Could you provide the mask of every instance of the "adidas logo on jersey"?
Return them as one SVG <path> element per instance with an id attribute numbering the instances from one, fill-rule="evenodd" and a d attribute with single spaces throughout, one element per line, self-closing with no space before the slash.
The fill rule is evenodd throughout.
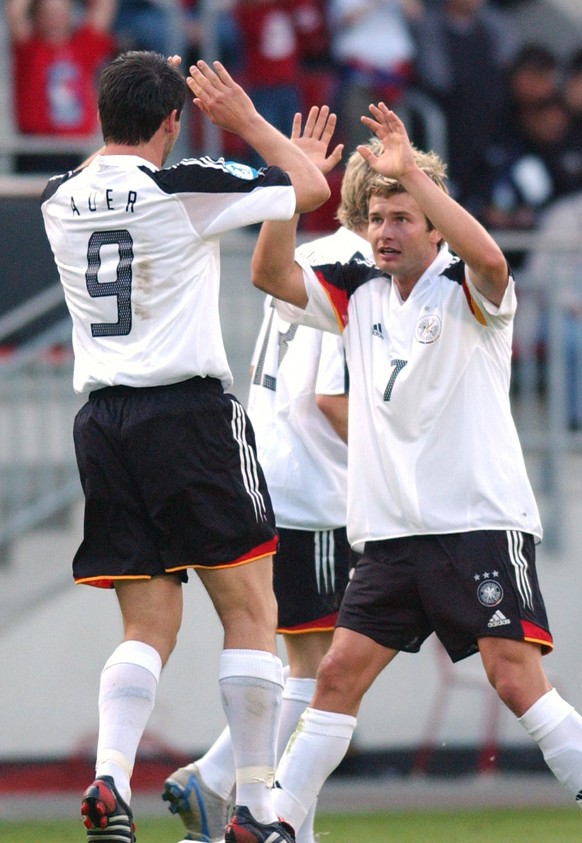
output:
<path id="1" fill-rule="evenodd" d="M 381 323 L 374 323 L 372 327 L 372 335 L 375 336 L 380 337 L 378 338 L 383 339 L 383 334 L 382 327 Z"/>
<path id="2" fill-rule="evenodd" d="M 488 628 L 492 628 L 510 624 L 511 622 L 502 612 L 498 610 L 493 615 L 488 623 Z"/>

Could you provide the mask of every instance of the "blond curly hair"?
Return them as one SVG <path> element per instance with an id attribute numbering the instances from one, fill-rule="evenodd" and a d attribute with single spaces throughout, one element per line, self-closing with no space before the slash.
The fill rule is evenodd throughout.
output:
<path id="1" fill-rule="evenodd" d="M 341 201 L 336 213 L 336 219 L 347 228 L 353 231 L 368 227 L 368 215 L 369 183 L 375 173 L 360 153 L 356 150 L 350 156 L 347 163 L 341 186 Z M 374 136 L 365 144 L 376 156 L 382 152 L 383 147 L 379 139 Z"/>

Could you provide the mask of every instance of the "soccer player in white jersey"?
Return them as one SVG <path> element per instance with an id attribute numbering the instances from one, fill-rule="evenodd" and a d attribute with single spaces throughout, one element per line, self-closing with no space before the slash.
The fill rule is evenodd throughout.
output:
<path id="1" fill-rule="evenodd" d="M 221 693 L 232 735 L 237 772 L 237 804 L 245 840 L 292 842 L 293 834 L 278 821 L 270 801 L 282 685 L 282 665 L 275 652 L 276 603 L 272 589 L 272 558 L 277 542 L 272 508 L 245 412 L 228 390 L 233 380 L 225 357 L 218 315 L 220 234 L 265 219 L 290 219 L 295 211 L 313 209 L 330 195 L 325 178 L 304 152 L 260 117 L 248 96 L 219 63 L 192 66 L 187 80 L 177 71 L 178 57 L 167 60 L 153 52 L 129 52 L 118 57 L 102 73 L 99 90 L 99 113 L 105 145 L 85 167 L 50 180 L 41 199 L 43 216 L 73 322 L 74 389 L 89 396 L 74 423 L 75 446 L 85 498 L 84 537 L 73 564 L 75 582 L 116 589 L 125 635 L 101 672 L 96 778 L 84 793 L 81 809 L 89 841 L 134 841 L 130 782 L 137 748 L 152 710 L 160 673 L 175 644 L 182 617 L 182 586 L 189 568 L 195 569 L 213 602 L 225 631 L 219 671 Z M 268 166 L 261 171 L 204 157 L 162 168 L 177 138 L 188 86 L 195 96 L 194 103 L 217 125 L 234 132 L 256 149 Z M 306 149 L 334 128 L 327 109 L 312 109 L 301 137 Z"/>
<path id="2" fill-rule="evenodd" d="M 279 306 L 282 316 L 343 335 L 350 374 L 348 465 L 348 536 L 353 546 L 363 552 L 341 606 L 332 644 L 319 668 L 314 695 L 278 767 L 273 799 L 277 814 L 298 829 L 327 777 L 342 759 L 351 740 L 361 699 L 374 680 L 400 651 L 416 652 L 434 630 L 454 662 L 479 651 L 489 682 L 539 746 L 551 771 L 582 808 L 582 718 L 551 686 L 542 667 L 542 654 L 553 646 L 536 574 L 535 546 L 543 533 L 509 405 L 511 339 L 516 303 L 514 283 L 502 252 L 484 228 L 445 192 L 444 169 L 436 156 L 413 150 L 401 120 L 381 102 L 361 120 L 383 142 L 380 156 L 358 148 L 378 174 L 370 187 L 368 236 L 377 266 L 360 261 L 312 266 L 294 259 L 295 223 L 264 223 L 251 261 L 253 284 L 288 304 Z"/>
<path id="3" fill-rule="evenodd" d="M 255 432 L 258 456 L 270 491 L 280 543 L 274 561 L 274 588 L 278 606 L 278 631 L 284 638 L 287 662 L 277 749 L 280 755 L 313 693 L 317 668 L 330 643 L 340 602 L 356 557 L 350 549 L 346 535 L 348 379 L 343 344 L 339 336 L 284 321 L 276 312 L 270 295 L 264 302 L 264 317 L 254 350 L 248 410 Z M 163 795 L 173 813 L 179 814 L 192 840 L 221 841 L 235 774 L 229 731 L 227 727 L 202 758 L 173 772 L 166 781 Z M 336 232 L 300 246 L 296 255 L 313 264 L 372 256 L 367 238 L 367 187 L 373 172 L 361 154 L 354 152 L 346 164 L 337 216 L 341 224 Z M 296 830 L 296 843 L 314 843 L 315 803 L 301 828 Z M 373 137 L 369 147 L 379 152 L 381 144 Z"/>

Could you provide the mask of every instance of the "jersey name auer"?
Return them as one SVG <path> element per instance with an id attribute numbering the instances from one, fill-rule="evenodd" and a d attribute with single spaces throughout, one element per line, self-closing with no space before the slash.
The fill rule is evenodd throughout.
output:
<path id="1" fill-rule="evenodd" d="M 138 194 L 137 190 L 115 191 L 111 188 L 107 188 L 103 193 L 93 191 L 81 197 L 72 195 L 70 201 L 73 216 L 82 216 L 82 213 L 95 213 L 99 211 L 117 211 L 122 210 L 127 213 L 135 213 L 135 207 L 137 202 Z"/>

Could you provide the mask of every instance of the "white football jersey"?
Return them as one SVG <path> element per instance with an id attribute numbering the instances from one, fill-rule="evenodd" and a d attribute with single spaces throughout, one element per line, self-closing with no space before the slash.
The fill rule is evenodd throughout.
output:
<path id="1" fill-rule="evenodd" d="M 361 261 L 312 267 L 301 260 L 309 301 L 305 312 L 279 302 L 280 314 L 319 328 L 342 333 L 350 372 L 348 487 L 348 536 L 355 549 L 361 551 L 365 542 L 408 535 L 449 533 L 483 529 L 517 529 L 542 538 L 540 519 L 510 408 L 509 391 L 513 319 L 517 303 L 512 278 L 499 308 L 488 302 L 467 279 L 464 264 L 444 247 L 404 302 L 389 278 L 372 265 Z"/>
<path id="2" fill-rule="evenodd" d="M 264 308 L 264 317 L 253 355 L 253 372 L 249 394 L 248 410 L 256 435 L 259 460 L 266 476 L 278 527 L 307 530 L 326 530 L 346 526 L 347 468 L 347 447 L 317 407 L 315 401 L 315 394 L 338 395 L 348 392 L 345 352 L 339 336 L 286 322 L 278 316 L 271 297 L 267 297 Z M 363 258 L 371 254 L 368 241 L 341 227 L 336 233 L 300 247 L 296 253 L 309 263 L 335 260 L 348 261 L 357 254 Z"/>
<path id="3" fill-rule="evenodd" d="M 219 318 L 220 236 L 227 231 L 267 219 L 287 220 L 295 211 L 295 193 L 286 174 L 274 166 L 257 172 L 246 166 L 206 157 L 186 160 L 162 170 L 134 155 L 100 155 L 87 168 L 50 179 L 41 199 L 46 230 L 60 275 L 73 324 L 74 390 L 81 393 L 116 384 L 141 387 L 169 384 L 197 376 L 219 378 L 227 390 L 233 381 L 226 357 Z"/>

